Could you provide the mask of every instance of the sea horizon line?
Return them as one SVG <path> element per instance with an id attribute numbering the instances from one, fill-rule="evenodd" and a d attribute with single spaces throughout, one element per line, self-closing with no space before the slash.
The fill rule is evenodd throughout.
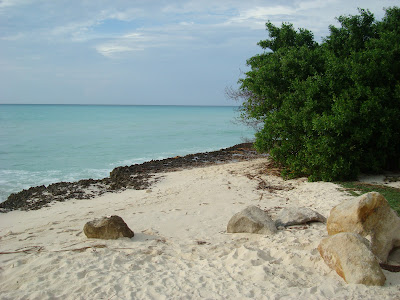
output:
<path id="1" fill-rule="evenodd" d="M 61 103 L 28 103 L 0 103 L 0 105 L 28 106 L 142 106 L 163 107 L 167 107 L 165 106 L 172 107 L 238 107 L 241 105 L 194 105 L 186 104 L 188 105 L 182 104 L 79 104 L 67 103 L 69 104 Z"/>

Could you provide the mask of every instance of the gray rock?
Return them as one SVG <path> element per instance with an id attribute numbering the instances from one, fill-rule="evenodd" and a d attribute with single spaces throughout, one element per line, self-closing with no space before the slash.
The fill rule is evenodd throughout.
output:
<path id="1" fill-rule="evenodd" d="M 110 217 L 103 217 L 86 223 L 83 230 L 85 234 L 88 238 L 107 239 L 117 239 L 122 237 L 126 237 L 131 238 L 134 236 L 134 232 L 130 229 L 121 217 L 114 215 Z"/>
<path id="2" fill-rule="evenodd" d="M 238 213 L 233 216 L 228 223 L 227 228 L 227 233 L 246 233 L 269 234 L 273 234 L 277 232 L 276 226 L 273 221 L 266 212 L 255 206 L 250 206 Z"/>
<path id="3" fill-rule="evenodd" d="M 370 249 L 368 240 L 355 233 L 343 232 L 323 239 L 318 247 L 321 256 L 329 267 L 337 272 L 347 283 L 356 284 L 362 284 L 372 286 L 383 286 L 385 282 L 386 278 L 382 271 L 377 259 Z"/>
<path id="4" fill-rule="evenodd" d="M 372 252 L 379 258 L 380 262 L 385 263 L 391 250 L 396 247 L 400 247 L 400 219 L 395 211 L 391 209 L 386 199 L 380 194 L 376 192 L 371 192 L 352 199 L 345 201 L 333 208 L 330 213 L 327 223 L 327 230 L 329 235 L 333 235 L 342 232 L 353 232 L 365 236 L 370 235 Z"/>
<path id="5" fill-rule="evenodd" d="M 281 226 L 285 226 L 283 227 L 294 225 L 298 225 L 310 222 L 319 222 L 326 223 L 326 218 L 317 212 L 316 212 L 309 208 L 305 207 L 292 207 L 290 208 L 285 208 L 281 210 L 276 219 L 275 224 L 277 227 Z"/>

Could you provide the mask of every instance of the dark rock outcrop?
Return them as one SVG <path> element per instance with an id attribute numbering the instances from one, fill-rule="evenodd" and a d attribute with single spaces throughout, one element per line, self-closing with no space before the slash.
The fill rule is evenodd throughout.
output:
<path id="1" fill-rule="evenodd" d="M 109 178 L 104 179 L 96 180 L 91 179 L 83 180 L 76 182 L 61 182 L 52 184 L 46 187 L 45 185 L 30 188 L 17 193 L 11 194 L 5 202 L 0 203 L 0 207 L 7 211 L 19 209 L 24 210 L 36 210 L 48 205 L 50 203 L 56 201 L 62 202 L 71 199 L 89 199 L 107 192 L 110 182 Z M 88 189 L 93 186 L 93 190 Z"/>
<path id="2" fill-rule="evenodd" d="M 103 217 L 86 223 L 83 230 L 85 234 L 88 238 L 107 239 L 117 239 L 122 237 L 126 237 L 131 238 L 134 236 L 134 232 L 130 229 L 121 217 L 114 215 L 109 217 Z"/>
<path id="3" fill-rule="evenodd" d="M 18 209 L 25 210 L 37 210 L 55 201 L 65 201 L 69 199 L 89 199 L 104 194 L 105 192 L 125 190 L 126 188 L 140 190 L 148 189 L 154 181 L 154 174 L 164 172 L 170 172 L 187 168 L 200 167 L 220 163 L 236 161 L 248 160 L 266 156 L 263 154 L 258 154 L 253 148 L 251 143 L 245 143 L 236 145 L 232 147 L 211 152 L 191 154 L 181 157 L 177 157 L 160 160 L 154 160 L 130 166 L 118 167 L 113 170 L 107 178 L 95 180 L 93 179 L 81 180 L 77 182 L 61 182 L 52 184 L 48 186 L 43 186 L 33 187 L 10 195 L 7 200 L 0 204 L 0 212 L 5 212 Z"/>
<path id="4" fill-rule="evenodd" d="M 163 172 L 170 172 L 188 168 L 200 167 L 220 163 L 253 159 L 266 155 L 259 154 L 254 150 L 251 143 L 242 143 L 229 148 L 223 149 L 217 151 L 192 154 L 159 160 L 153 160 L 139 164 L 128 166 L 123 166 L 115 168 L 110 174 L 111 186 L 114 189 L 126 188 L 147 189 L 150 184 L 146 186 L 152 174 Z"/>

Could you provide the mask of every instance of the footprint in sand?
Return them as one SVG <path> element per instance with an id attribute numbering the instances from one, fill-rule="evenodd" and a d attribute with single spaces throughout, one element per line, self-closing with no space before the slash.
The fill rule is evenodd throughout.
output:
<path id="1" fill-rule="evenodd" d="M 246 203 L 240 202 L 234 202 L 231 204 L 238 204 L 242 205 Z"/>
<path id="2" fill-rule="evenodd" d="M 22 238 L 18 240 L 21 241 L 27 240 L 33 238 L 37 237 L 34 235 L 29 235 L 31 236 L 27 236 L 26 238 Z"/>

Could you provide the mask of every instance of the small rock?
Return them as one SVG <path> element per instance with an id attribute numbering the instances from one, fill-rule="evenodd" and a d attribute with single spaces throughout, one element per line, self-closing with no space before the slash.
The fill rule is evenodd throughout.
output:
<path id="1" fill-rule="evenodd" d="M 305 207 L 292 207 L 290 208 L 284 208 L 278 215 L 275 223 L 277 227 L 282 226 L 286 227 L 287 226 L 304 224 L 310 222 L 319 222 L 326 223 L 326 218 L 317 212 L 309 208 Z"/>
<path id="2" fill-rule="evenodd" d="M 117 239 L 122 237 L 126 237 L 131 238 L 134 236 L 134 232 L 130 229 L 121 217 L 114 215 L 110 217 L 103 217 L 86 223 L 83 230 L 85 234 L 88 238 L 109 239 Z"/>
<path id="3" fill-rule="evenodd" d="M 330 236 L 342 232 L 353 232 L 365 236 L 370 235 L 372 252 L 379 258 L 380 262 L 385 263 L 391 250 L 396 247 L 400 247 L 400 219 L 395 211 L 391 209 L 386 199 L 380 194 L 376 192 L 370 192 L 353 199 L 345 201 L 333 208 L 327 221 L 327 229 Z"/>
<path id="4" fill-rule="evenodd" d="M 269 234 L 273 234 L 277 232 L 276 226 L 273 221 L 266 212 L 255 206 L 250 206 L 238 213 L 233 216 L 228 223 L 227 228 L 227 233 L 246 233 Z"/>
<path id="5" fill-rule="evenodd" d="M 344 232 L 326 238 L 322 240 L 318 247 L 321 256 L 329 267 L 334 270 L 349 284 L 362 284 L 372 286 L 380 286 L 384 285 L 386 279 L 375 256 L 369 248 L 368 242 L 369 241 L 357 234 L 348 232 Z"/>

